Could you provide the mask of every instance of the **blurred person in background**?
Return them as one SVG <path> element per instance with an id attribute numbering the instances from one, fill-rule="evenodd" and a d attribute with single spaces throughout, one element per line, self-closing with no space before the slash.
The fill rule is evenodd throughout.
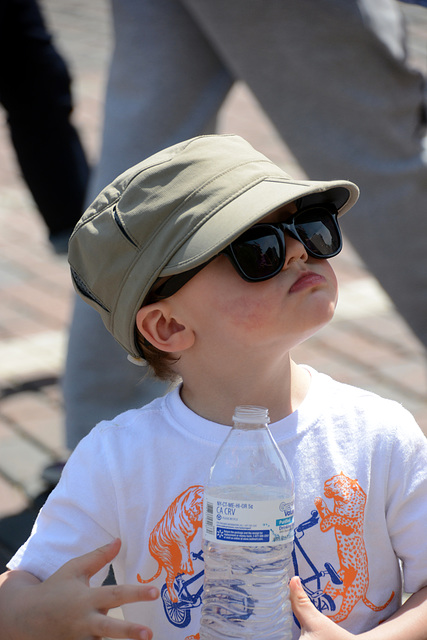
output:
<path id="1" fill-rule="evenodd" d="M 78 133 L 71 120 L 73 107 L 71 91 L 71 78 L 64 60 L 55 47 L 36 0 L 0 0 L 0 103 L 5 109 L 12 142 L 22 174 L 47 227 L 50 242 L 57 253 L 66 253 L 70 234 L 82 213 L 89 175 L 89 166 Z"/>

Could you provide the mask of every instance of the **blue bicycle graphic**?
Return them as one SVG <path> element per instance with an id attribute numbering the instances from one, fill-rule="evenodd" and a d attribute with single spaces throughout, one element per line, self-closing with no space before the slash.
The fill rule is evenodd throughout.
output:
<path id="1" fill-rule="evenodd" d="M 175 578 L 174 585 L 178 598 L 178 602 L 172 602 L 166 585 L 165 583 L 161 589 L 161 596 L 166 616 L 173 625 L 180 628 L 188 626 L 191 619 L 191 610 L 200 606 L 202 602 L 203 582 L 195 593 L 190 593 L 189 587 L 199 580 L 203 579 L 204 569 L 187 579 L 185 579 L 185 574 L 180 574 Z M 203 561 L 203 551 L 191 554 L 193 560 L 199 560 Z"/>
<path id="2" fill-rule="evenodd" d="M 313 510 L 309 519 L 301 523 L 294 531 L 294 544 L 292 557 L 295 575 L 299 575 L 299 568 L 297 554 L 301 555 L 313 573 L 306 578 L 300 576 L 301 582 L 309 598 L 320 612 L 335 611 L 336 607 L 335 603 L 331 596 L 324 593 L 321 587 L 321 578 L 328 575 L 333 584 L 337 585 L 341 585 L 342 581 L 334 567 L 329 562 L 325 562 L 323 571 L 317 568 L 304 549 L 301 542 L 306 530 L 318 524 L 319 520 L 319 515 L 317 510 Z M 295 623 L 300 626 L 297 620 L 294 615 Z"/>
<path id="3" fill-rule="evenodd" d="M 191 617 L 191 610 L 201 606 L 202 602 L 203 584 L 203 578 L 204 572 L 203 569 L 189 578 L 185 580 L 185 574 L 181 574 L 176 577 L 174 582 L 174 586 L 178 596 L 177 602 L 172 602 L 166 585 L 165 583 L 161 589 L 161 596 L 166 616 L 173 625 L 180 628 L 186 627 L 190 623 Z M 252 598 L 247 594 L 245 590 L 236 584 L 231 586 L 235 595 L 234 604 L 234 611 L 232 615 L 234 620 L 244 620 L 250 617 L 253 613 L 254 605 Z M 203 562 L 203 551 L 201 550 L 197 553 L 191 553 L 193 561 L 199 560 Z M 189 588 L 201 579 L 202 583 L 194 593 L 190 592 Z M 227 595 L 227 605 L 231 604 Z"/>

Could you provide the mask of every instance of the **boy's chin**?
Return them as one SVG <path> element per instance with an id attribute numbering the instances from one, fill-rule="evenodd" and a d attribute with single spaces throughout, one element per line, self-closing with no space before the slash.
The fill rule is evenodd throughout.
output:
<path id="1" fill-rule="evenodd" d="M 318 313 L 313 314 L 313 325 L 310 332 L 309 330 L 310 335 L 304 339 L 307 339 L 315 334 L 327 325 L 332 321 L 335 315 L 336 305 L 331 303 L 330 305 L 318 310 Z"/>

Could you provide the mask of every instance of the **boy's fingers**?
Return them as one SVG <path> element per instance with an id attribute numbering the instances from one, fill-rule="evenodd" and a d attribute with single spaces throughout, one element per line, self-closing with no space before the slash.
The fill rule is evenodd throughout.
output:
<path id="1" fill-rule="evenodd" d="M 126 604 L 143 601 L 150 601 L 159 598 L 159 590 L 153 587 L 138 585 L 115 585 L 113 586 L 103 586 L 93 590 L 93 604 L 96 609 L 101 610 L 107 610 L 116 608 Z"/>
<path id="2" fill-rule="evenodd" d="M 329 640 L 350 640 L 356 636 L 345 630 L 319 611 L 315 607 L 304 590 L 301 584 L 300 578 L 297 576 L 290 581 L 290 598 L 293 611 L 301 626 L 301 638 L 315 638 Z"/>
<path id="3" fill-rule="evenodd" d="M 300 624 L 303 631 L 317 631 L 319 624 L 323 623 L 324 617 L 316 608 L 312 603 L 303 588 L 299 576 L 292 577 L 290 584 L 290 598 L 292 609 Z"/>
<path id="4" fill-rule="evenodd" d="M 106 638 L 115 638 L 135 640 L 151 640 L 153 636 L 151 629 L 138 624 L 115 619 L 101 614 L 97 614 L 93 616 L 90 633 L 93 637 Z"/>
<path id="5" fill-rule="evenodd" d="M 116 539 L 110 543 L 69 561 L 59 570 L 62 574 L 66 573 L 78 577 L 83 576 L 89 579 L 104 567 L 111 562 L 118 553 L 120 549 L 121 543 L 120 539 Z"/>

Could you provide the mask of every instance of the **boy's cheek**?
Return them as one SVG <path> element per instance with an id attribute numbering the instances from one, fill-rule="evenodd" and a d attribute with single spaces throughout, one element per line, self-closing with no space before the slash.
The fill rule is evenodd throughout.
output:
<path id="1" fill-rule="evenodd" d="M 257 330 L 263 327 L 273 308 L 277 308 L 277 299 L 270 297 L 266 297 L 266 299 L 258 300 L 251 299 L 245 296 L 241 296 L 230 302 L 223 302 L 219 303 L 218 309 L 222 317 L 232 325 L 240 329 L 253 330 Z"/>

